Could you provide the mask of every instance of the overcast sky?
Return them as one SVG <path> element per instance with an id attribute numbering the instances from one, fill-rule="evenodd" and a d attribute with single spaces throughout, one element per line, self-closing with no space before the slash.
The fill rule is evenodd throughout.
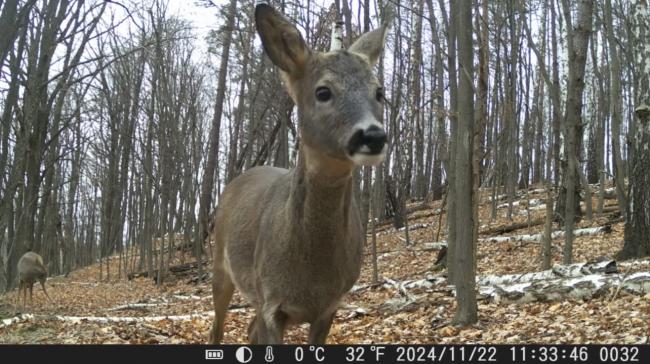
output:
<path id="1" fill-rule="evenodd" d="M 217 10 L 213 7 L 207 8 L 196 5 L 196 0 L 168 0 L 169 4 L 168 11 L 169 15 L 174 15 L 192 22 L 194 28 L 194 32 L 197 37 L 197 41 L 196 45 L 202 52 L 207 50 L 207 43 L 205 42 L 205 38 L 209 31 L 217 28 Z M 218 4 L 222 4 L 226 2 L 226 0 L 212 0 L 213 3 Z"/>

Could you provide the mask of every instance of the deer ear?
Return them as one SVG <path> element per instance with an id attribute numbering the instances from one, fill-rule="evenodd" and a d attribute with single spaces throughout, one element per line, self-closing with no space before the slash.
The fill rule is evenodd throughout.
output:
<path id="1" fill-rule="evenodd" d="M 382 51 L 383 51 L 386 38 L 388 31 L 388 25 L 383 25 L 379 28 L 361 35 L 348 49 L 348 51 L 364 56 L 367 58 L 371 66 L 374 66 L 377 62 Z"/>
<path id="2" fill-rule="evenodd" d="M 255 10 L 255 19 L 257 31 L 260 36 L 264 50 L 275 65 L 290 75 L 294 76 L 298 76 L 302 73 L 311 53 L 297 28 L 287 21 L 283 16 L 276 12 L 273 8 L 266 4 L 258 4 Z"/>

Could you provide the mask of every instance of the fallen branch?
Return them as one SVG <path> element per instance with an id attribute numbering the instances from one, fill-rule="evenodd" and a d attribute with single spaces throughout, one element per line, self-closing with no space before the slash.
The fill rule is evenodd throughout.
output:
<path id="1" fill-rule="evenodd" d="M 187 296 L 179 295 L 172 295 L 171 297 L 178 300 L 197 300 L 201 301 L 203 300 L 212 299 L 212 295 L 203 296 L 203 297 L 198 296 L 194 295 Z"/>
<path id="2" fill-rule="evenodd" d="M 608 275 L 596 274 L 573 278 L 531 282 L 527 283 L 508 285 L 479 286 L 478 290 L 480 299 L 489 299 L 497 302 L 520 303 L 525 303 L 537 301 L 555 301 L 568 299 L 583 300 L 601 296 L 607 294 L 610 289 L 618 289 L 630 293 L 640 295 L 650 293 L 650 272 L 641 272 L 630 275 L 626 278 L 618 274 Z"/>
<path id="3" fill-rule="evenodd" d="M 496 243 L 505 242 L 537 242 L 541 241 L 543 234 L 527 234 L 525 235 L 520 235 L 505 237 L 493 237 L 489 238 L 479 239 L 479 242 L 498 242 Z M 611 233 L 612 230 L 611 225 L 607 225 L 599 227 L 573 230 L 574 237 L 589 235 L 595 235 L 601 233 Z M 556 231 L 551 234 L 552 239 L 563 237 L 565 233 L 564 231 Z"/>
<path id="4" fill-rule="evenodd" d="M 399 312 L 410 312 L 415 310 L 423 305 L 429 305 L 433 303 L 421 297 L 406 298 L 408 297 L 396 297 L 387 300 L 380 304 L 377 308 L 378 313 L 383 314 L 391 314 Z"/>
<path id="5" fill-rule="evenodd" d="M 106 310 L 110 312 L 114 311 L 131 310 L 146 311 L 151 307 L 166 305 L 166 303 L 131 303 L 133 304 L 128 304 L 117 306 L 113 308 Z"/>
<path id="6" fill-rule="evenodd" d="M 522 200 L 513 202 L 512 205 L 514 207 L 518 207 L 519 205 L 528 206 L 536 206 L 541 204 L 541 200 L 539 199 L 532 199 L 528 200 Z M 504 203 L 497 206 L 497 209 L 501 209 L 510 207 L 508 203 Z"/>
<path id="7" fill-rule="evenodd" d="M 189 262 L 191 263 L 180 264 L 182 265 L 171 266 L 167 269 L 163 269 L 163 274 L 169 273 L 178 276 L 193 274 L 193 272 L 198 270 L 198 266 L 197 262 Z M 150 275 L 148 271 L 142 271 L 144 272 L 132 273 L 127 274 L 128 281 L 139 277 L 149 277 Z M 159 273 L 158 269 L 151 271 L 151 277 L 157 279 Z M 209 262 L 204 260 L 202 263 L 203 266 L 207 266 Z"/>
<path id="8" fill-rule="evenodd" d="M 72 323 L 76 324 L 86 322 L 109 323 L 151 322 L 155 322 L 167 320 L 172 321 L 185 321 L 197 318 L 208 318 L 214 316 L 214 312 L 201 312 L 203 313 L 184 315 L 178 315 L 134 317 L 107 317 L 85 316 L 70 316 L 22 314 L 16 317 L 9 319 L 2 320 L 0 324 L 0 328 L 4 328 L 19 322 L 34 320 L 51 321 L 59 321 Z"/>
<path id="9" fill-rule="evenodd" d="M 184 315 L 151 316 L 137 317 L 121 317 L 117 316 L 111 317 L 83 316 L 72 316 L 33 314 L 22 314 L 12 318 L 0 320 L 0 329 L 8 327 L 21 322 L 32 321 L 57 321 L 78 324 L 87 322 L 107 324 L 108 323 L 127 323 L 148 322 L 171 321 L 187 321 L 195 319 L 208 319 L 214 316 L 214 311 L 207 311 L 194 314 Z M 364 308 L 341 303 L 339 309 L 352 312 L 348 317 L 354 317 L 367 314 L 368 310 Z M 248 304 L 229 305 L 230 312 L 242 312 L 251 306 Z"/>
<path id="10" fill-rule="evenodd" d="M 626 274 L 618 274 L 616 261 L 610 261 L 579 263 L 570 265 L 558 265 L 549 270 L 517 275 L 490 276 L 477 277 L 478 298 L 502 302 L 523 303 L 537 301 L 553 301 L 565 299 L 587 299 L 604 295 L 613 289 L 633 294 L 642 295 L 650 293 L 650 272 L 641 272 L 629 274 L 630 268 L 650 265 L 650 260 L 640 260 L 623 262 L 619 265 L 628 267 Z M 438 276 L 429 276 L 425 279 L 398 281 L 387 279 L 383 287 L 395 290 L 399 293 L 398 297 L 383 302 L 379 307 L 380 312 L 391 312 L 410 307 L 417 303 L 421 297 L 408 291 L 416 288 L 423 289 L 427 292 L 451 292 L 455 290 L 453 285 L 449 285 L 446 278 Z"/>
<path id="11" fill-rule="evenodd" d="M 347 311 L 351 312 L 349 314 L 345 316 L 345 319 L 350 319 L 366 315 L 368 314 L 368 310 L 362 307 L 357 306 L 345 303 L 341 303 L 339 306 L 340 311 L 341 310 Z"/>
<path id="12" fill-rule="evenodd" d="M 405 282 L 400 282 L 392 280 L 393 279 L 386 278 L 385 282 L 386 280 L 385 286 L 394 286 L 397 290 L 399 294 L 407 299 L 407 300 L 412 301 L 413 299 L 412 295 L 408 292 L 405 286 Z"/>
<path id="13" fill-rule="evenodd" d="M 487 201 L 488 202 L 493 202 L 494 200 L 499 201 L 507 198 L 508 196 L 505 194 L 500 194 L 502 195 L 498 195 L 493 198 L 492 196 L 488 196 Z"/>
<path id="14" fill-rule="evenodd" d="M 603 214 L 615 212 L 619 211 L 619 209 L 618 205 L 605 205 L 603 208 L 602 212 Z M 541 205 L 530 207 L 529 210 L 532 211 L 544 210 L 546 208 L 546 204 L 541 204 Z M 586 213 L 586 208 L 584 207 L 584 203 L 581 202 L 581 211 L 582 213 Z M 520 215 L 524 215 L 527 213 L 524 209 L 523 211 L 518 211 L 519 216 Z"/>
<path id="15" fill-rule="evenodd" d="M 477 239 L 479 243 L 495 243 L 518 242 L 527 242 L 536 243 L 542 240 L 543 234 L 530 234 L 510 236 L 503 237 L 501 236 Z M 611 233 L 612 230 L 611 225 L 606 225 L 600 227 L 580 229 L 574 230 L 574 237 L 604 233 Z M 447 246 L 447 241 L 441 241 L 439 242 L 430 242 L 421 244 L 423 250 L 437 250 Z M 563 237 L 565 233 L 564 231 L 556 231 L 551 234 L 553 239 Z"/>
<path id="16" fill-rule="evenodd" d="M 395 287 L 401 296 L 405 297 L 408 299 L 413 300 L 414 299 L 412 295 L 408 290 L 413 289 L 421 289 L 431 291 L 437 286 L 447 281 L 445 277 L 435 276 L 428 276 L 427 278 L 416 280 L 395 281 L 390 279 L 385 279 L 384 287 L 386 288 Z"/>
<path id="17" fill-rule="evenodd" d="M 618 272 L 616 261 L 610 260 L 608 261 L 579 263 L 568 265 L 557 265 L 550 269 L 542 271 L 522 274 L 498 275 L 489 275 L 481 277 L 477 277 L 476 283 L 480 286 L 501 285 L 505 284 L 508 285 L 533 282 L 537 281 L 558 279 L 567 278 L 573 278 L 595 274 L 610 274 Z"/>
<path id="18" fill-rule="evenodd" d="M 513 224 L 505 226 L 500 226 L 487 229 L 480 232 L 481 235 L 500 235 L 512 232 L 513 231 L 530 227 L 544 224 L 544 219 L 537 219 L 530 222 L 513 223 Z"/>
<path id="19" fill-rule="evenodd" d="M 202 300 L 203 298 L 195 295 L 186 296 L 180 295 L 172 295 L 171 297 L 175 299 L 182 300 Z M 205 296 L 204 298 L 211 298 L 213 296 Z"/>
<path id="20" fill-rule="evenodd" d="M 61 282 L 57 281 L 53 282 L 51 282 L 52 278 L 48 278 L 48 284 L 54 284 L 52 283 L 59 284 L 63 284 L 68 285 L 72 284 L 79 285 L 91 286 L 94 287 L 98 285 L 98 283 L 96 282 L 79 282 L 75 281 Z"/>
<path id="21" fill-rule="evenodd" d="M 375 283 L 362 285 L 354 285 L 352 288 L 349 292 L 351 294 L 359 293 L 368 289 L 375 288 L 383 285 L 387 282 L 381 280 L 380 281 Z"/>
<path id="22" fill-rule="evenodd" d="M 441 248 L 446 248 L 448 244 L 447 243 L 446 241 L 442 241 L 440 242 L 422 243 L 421 246 L 421 250 L 425 251 L 438 250 L 443 249 Z"/>
<path id="23" fill-rule="evenodd" d="M 650 259 L 637 259 L 635 260 L 630 260 L 619 262 L 618 265 L 620 267 L 633 269 L 638 268 L 650 267 Z"/>

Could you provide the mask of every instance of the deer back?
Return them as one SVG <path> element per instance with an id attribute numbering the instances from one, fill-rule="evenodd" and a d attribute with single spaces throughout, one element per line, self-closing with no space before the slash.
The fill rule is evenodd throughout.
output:
<path id="1" fill-rule="evenodd" d="M 18 277 L 21 282 L 32 284 L 37 280 L 43 282 L 47 279 L 47 270 L 43 263 L 42 257 L 38 254 L 33 252 L 27 252 L 20 258 L 17 266 L 18 270 Z"/>

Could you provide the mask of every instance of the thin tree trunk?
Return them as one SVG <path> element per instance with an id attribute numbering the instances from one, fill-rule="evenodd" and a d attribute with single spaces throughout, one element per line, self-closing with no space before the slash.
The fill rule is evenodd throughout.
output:
<path id="1" fill-rule="evenodd" d="M 612 120 L 611 129 L 612 150 L 615 182 L 617 191 L 619 209 L 624 217 L 627 204 L 627 198 L 625 190 L 625 169 L 623 165 L 621 154 L 620 133 L 622 121 L 622 106 L 623 102 L 622 98 L 621 79 L 622 75 L 621 70 L 621 63 L 618 51 L 618 43 L 614 34 L 611 4 L 611 0 L 605 0 L 604 11 L 604 23 L 606 30 L 610 54 L 610 88 L 610 103 L 612 112 L 611 119 Z"/>
<path id="2" fill-rule="evenodd" d="M 552 191 L 552 186 L 550 181 L 548 181 L 546 187 L 547 196 L 546 203 L 546 214 L 544 228 L 543 243 L 541 246 L 542 270 L 550 269 L 551 265 L 552 251 L 551 252 L 552 234 L 552 230 L 553 214 L 554 212 L 553 207 L 554 197 Z"/>
<path id="3" fill-rule="evenodd" d="M 481 165 L 484 149 L 482 145 L 485 135 L 485 125 L 487 125 L 489 62 L 489 57 L 488 2 L 487 0 L 482 0 L 482 13 L 479 13 L 478 6 L 476 11 L 478 40 L 480 38 L 479 57 L 478 86 L 477 95 L 476 123 L 472 140 L 473 149 L 472 154 L 472 194 L 473 198 L 472 205 L 472 214 L 474 223 L 473 228 L 473 237 L 472 239 L 475 244 L 478 240 L 479 212 L 480 195 L 479 191 L 481 176 Z M 473 251 L 477 250 L 476 244 Z"/>
<path id="4" fill-rule="evenodd" d="M 575 222 L 576 175 L 578 171 L 577 155 L 581 144 L 578 138 L 578 130 L 582 122 L 582 96 L 584 88 L 584 78 L 587 53 L 591 30 L 593 7 L 593 0 L 580 0 L 578 6 L 577 27 L 568 33 L 569 71 L 566 111 L 565 115 L 566 133 L 566 151 L 567 161 L 566 178 L 565 232 L 565 243 L 563 251 L 563 264 L 572 264 L 573 242 L 573 231 Z M 570 30 L 572 26 L 571 15 L 567 0 L 562 0 L 567 26 Z"/>
<path id="5" fill-rule="evenodd" d="M 209 223 L 210 210 L 212 206 L 212 193 L 215 188 L 215 174 L 218 173 L 217 169 L 219 149 L 219 141 L 223 109 L 223 105 L 225 97 L 226 79 L 228 68 L 228 63 L 236 12 L 237 4 L 237 0 L 231 0 L 228 8 L 227 21 L 223 34 L 223 44 L 219 71 L 216 97 L 210 135 L 206 166 L 203 175 L 199 205 L 199 215 L 194 244 L 195 248 L 196 259 L 200 262 L 202 258 L 203 244 L 209 233 L 208 229 Z M 197 282 L 201 282 L 202 272 L 202 265 L 199 263 L 199 278 Z"/>
<path id="6" fill-rule="evenodd" d="M 457 2 L 450 2 L 450 17 L 445 12 L 445 4 L 440 0 L 440 6 L 443 13 L 443 18 L 448 22 L 447 29 L 448 59 L 447 59 L 449 79 L 449 104 L 458 108 L 457 100 L 458 98 L 458 74 L 456 60 L 456 35 L 458 30 L 457 25 Z M 448 157 L 448 177 L 447 177 L 449 189 L 448 204 L 448 216 L 456 216 L 456 195 L 455 188 L 450 187 L 455 185 L 456 155 L 458 118 L 457 109 L 449 114 L 450 125 L 450 143 Z M 448 218 L 448 240 L 450 243 L 448 249 L 448 261 L 455 262 L 457 234 L 457 220 L 454 218 Z M 456 266 L 453 264 L 448 264 L 448 271 L 449 281 L 456 284 Z"/>

